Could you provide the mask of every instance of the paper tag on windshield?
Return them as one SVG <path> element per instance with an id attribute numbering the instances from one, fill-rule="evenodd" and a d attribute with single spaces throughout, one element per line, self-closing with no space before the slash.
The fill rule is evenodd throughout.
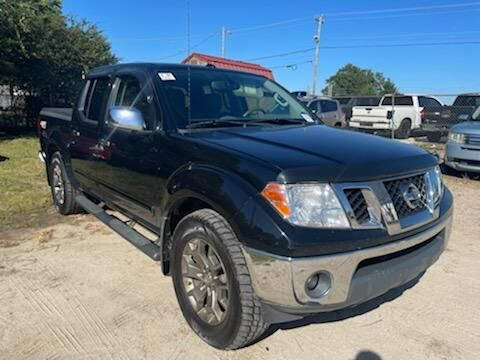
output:
<path id="1" fill-rule="evenodd" d="M 159 76 L 162 81 L 172 81 L 176 80 L 175 76 L 172 73 L 168 72 L 161 72 L 163 73 L 158 73 Z"/>
<path id="2" fill-rule="evenodd" d="M 301 114 L 304 119 L 308 122 L 314 122 L 314 121 L 308 114 L 304 113 Z"/>

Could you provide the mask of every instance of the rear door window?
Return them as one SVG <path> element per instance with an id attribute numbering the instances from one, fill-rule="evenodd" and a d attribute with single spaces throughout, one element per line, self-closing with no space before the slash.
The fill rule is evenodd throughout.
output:
<path id="1" fill-rule="evenodd" d="M 395 106 L 413 106 L 413 98 L 410 96 L 395 96 Z M 392 105 L 392 97 L 390 96 L 386 97 L 385 97 L 382 103 L 382 105 Z"/>
<path id="2" fill-rule="evenodd" d="M 89 87 L 86 93 L 85 101 L 83 105 L 83 111 L 85 115 L 88 120 L 98 122 L 102 117 L 104 113 L 104 108 L 105 98 L 108 93 L 110 89 L 109 82 L 108 78 L 89 79 Z"/>
<path id="3" fill-rule="evenodd" d="M 320 103 L 322 113 L 327 112 L 334 112 L 338 110 L 337 104 L 335 101 L 327 100 L 321 100 Z"/>

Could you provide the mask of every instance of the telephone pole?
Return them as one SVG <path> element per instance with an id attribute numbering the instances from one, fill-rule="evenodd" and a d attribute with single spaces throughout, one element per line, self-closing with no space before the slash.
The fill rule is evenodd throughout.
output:
<path id="1" fill-rule="evenodd" d="M 317 16 L 316 15 L 315 20 L 317 23 L 317 31 L 313 38 L 315 45 L 314 66 L 313 72 L 312 91 L 312 95 L 316 95 L 316 90 L 318 73 L 318 69 L 319 51 L 321 34 L 322 26 L 324 22 L 324 17 L 323 15 L 321 16 Z"/>
<path id="2" fill-rule="evenodd" d="M 226 37 L 228 33 L 227 34 L 227 30 L 225 26 L 222 26 L 221 31 L 221 57 L 225 57 L 225 49 Z"/>

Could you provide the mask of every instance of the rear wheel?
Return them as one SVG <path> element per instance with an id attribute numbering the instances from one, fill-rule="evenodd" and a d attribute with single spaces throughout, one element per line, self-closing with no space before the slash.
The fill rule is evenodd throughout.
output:
<path id="1" fill-rule="evenodd" d="M 410 136 L 411 128 L 411 120 L 409 119 L 403 119 L 399 127 L 395 132 L 395 137 L 399 139 L 406 139 Z"/>
<path id="2" fill-rule="evenodd" d="M 209 209 L 201 209 L 183 218 L 175 229 L 173 247 L 173 281 L 178 301 L 183 314 L 190 327 L 205 341 L 216 348 L 225 349 L 236 349 L 247 345 L 252 342 L 264 332 L 269 325 L 264 322 L 261 312 L 261 305 L 252 287 L 251 280 L 240 245 L 233 231 L 225 219 L 217 213 Z"/>
<path id="3" fill-rule="evenodd" d="M 442 138 L 442 134 L 440 133 L 430 133 L 426 135 L 429 142 L 440 142 L 441 138 Z"/>
<path id="4" fill-rule="evenodd" d="M 76 203 L 75 199 L 79 192 L 75 189 L 71 183 L 65 168 L 65 166 L 60 152 L 55 152 L 51 157 L 49 168 L 49 174 L 53 203 L 59 213 L 66 215 L 82 212 L 80 206 Z"/>

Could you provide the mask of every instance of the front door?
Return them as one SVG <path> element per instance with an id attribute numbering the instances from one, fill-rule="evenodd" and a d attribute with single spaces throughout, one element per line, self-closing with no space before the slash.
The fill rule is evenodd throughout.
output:
<path id="1" fill-rule="evenodd" d="M 152 86 L 147 76 L 140 72 L 118 72 L 113 79 L 111 94 L 107 102 L 106 119 L 102 132 L 101 141 L 105 150 L 102 169 L 100 176 L 100 189 L 119 207 L 125 211 L 153 225 L 157 222 L 154 205 L 159 204 L 161 196 L 161 182 L 159 174 L 159 164 L 161 157 L 161 150 L 159 146 L 159 135 L 157 131 L 161 124 L 160 111 L 156 102 Z M 134 130 L 113 126 L 109 113 L 110 109 L 115 106 L 130 107 L 140 111 L 144 121 L 144 130 Z"/>

